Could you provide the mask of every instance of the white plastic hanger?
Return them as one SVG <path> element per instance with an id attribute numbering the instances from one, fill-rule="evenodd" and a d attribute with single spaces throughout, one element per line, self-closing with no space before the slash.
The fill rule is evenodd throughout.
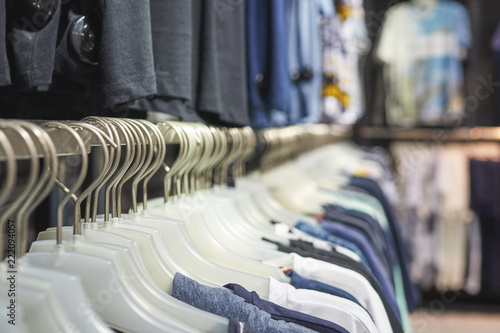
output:
<path id="1" fill-rule="evenodd" d="M 66 130 L 77 140 L 82 156 L 82 166 L 79 178 L 58 205 L 58 217 L 57 244 L 53 252 L 45 252 L 31 253 L 25 256 L 28 263 L 41 267 L 52 269 L 75 275 L 80 277 L 86 293 L 90 299 L 98 301 L 92 303 L 92 307 L 104 318 L 109 325 L 119 330 L 130 332 L 156 332 L 160 331 L 173 332 L 193 332 L 192 328 L 168 317 L 155 309 L 147 306 L 148 304 L 141 303 L 141 298 L 126 279 L 119 275 L 112 261 L 94 256 L 65 252 L 61 241 L 62 215 L 63 208 L 83 181 L 87 171 L 88 162 L 84 143 L 76 131 L 64 123 L 45 123 L 46 127 L 55 127 Z"/>
<path id="2" fill-rule="evenodd" d="M 16 322 L 15 330 L 5 332 L 65 332 L 66 327 L 74 327 L 73 323 L 68 317 L 65 310 L 55 297 L 51 297 L 55 292 L 53 286 L 49 283 L 28 277 L 21 278 L 18 276 L 16 289 L 18 289 L 16 296 L 16 302 L 21 305 L 16 310 Z M 7 296 L 10 286 L 6 283 L 0 283 L 0 292 Z"/>
<path id="3" fill-rule="evenodd" d="M 6 318 L 0 322 L 0 331 L 6 333 L 25 333 L 30 332 L 26 326 L 25 322 L 25 318 L 21 319 L 21 316 L 18 316 L 15 322 L 15 326 L 9 323 L 10 317 L 6 316 Z M 0 299 L 0 307 L 3 309 L 7 309 L 11 305 L 9 300 Z M 0 283 L 0 292 L 5 294 L 9 294 L 8 293 L 7 285 Z M 27 313 L 26 312 L 23 307 L 19 305 L 16 306 L 19 314 Z"/>
<path id="4" fill-rule="evenodd" d="M 236 207 L 243 212 L 244 221 L 248 223 L 250 228 L 252 228 L 259 238 L 264 237 L 281 243 L 287 245 L 289 240 L 283 237 L 278 236 L 274 234 L 274 228 L 270 222 L 270 219 L 261 212 L 259 207 L 255 204 L 254 200 L 249 191 L 239 188 L 237 182 L 235 188 L 229 188 L 226 186 L 222 186 L 222 191 L 218 192 L 235 198 Z M 255 150 L 256 140 L 255 134 L 248 128 L 240 130 L 234 129 L 228 132 L 238 153 L 239 150 L 243 151 L 236 158 L 233 165 L 233 178 L 236 180 L 242 176 L 244 172 L 244 164 Z"/>
<path id="5" fill-rule="evenodd" d="M 223 199 L 219 199 L 221 203 L 214 207 L 216 216 L 221 215 L 228 218 L 221 218 L 221 225 L 234 235 L 237 240 L 239 236 L 245 236 L 243 241 L 248 240 L 249 246 L 260 246 L 265 248 L 276 249 L 276 245 L 261 241 L 263 237 L 287 244 L 288 240 L 275 235 L 270 227 L 270 223 L 258 215 L 258 210 L 253 207 L 251 198 L 247 195 L 239 191 L 235 188 L 229 188 L 225 185 L 225 181 L 221 180 L 220 184 L 215 189 L 214 194 L 207 196 L 217 202 L 217 198 L 225 197 L 225 204 Z M 241 130 L 237 129 L 232 129 L 226 132 L 227 138 L 231 143 L 225 160 L 219 167 L 222 169 L 221 174 L 226 175 L 230 165 L 236 165 L 242 155 L 247 155 L 243 140 L 240 134 Z M 232 170 L 236 179 L 237 174 L 236 170 Z"/>
<path id="6" fill-rule="evenodd" d="M 83 234 L 86 242 L 93 242 L 108 243 L 123 246 L 129 248 L 138 266 L 143 262 L 148 274 L 162 290 L 170 291 L 173 277 L 176 271 L 183 272 L 182 267 L 172 260 L 164 260 L 170 253 L 166 251 L 161 255 L 152 242 L 154 231 L 149 229 L 136 230 L 118 229 L 114 230 L 113 225 L 109 220 L 109 216 L 105 215 L 102 219 L 103 228 L 99 228 L 96 222 L 90 223 L 84 223 Z M 119 130 L 120 136 L 119 141 L 124 140 L 126 144 L 124 163 L 114 174 L 108 185 L 111 190 L 106 192 L 106 212 L 108 212 L 109 193 L 112 193 L 112 214 L 118 222 L 121 208 L 117 207 L 119 202 L 119 194 L 116 189 L 121 178 L 128 171 L 129 165 L 138 166 L 138 159 L 131 159 L 136 148 L 133 144 L 130 138 L 130 129 L 124 126 L 123 123 L 113 120 L 108 120 Z M 55 229 L 50 229 L 40 233 L 38 239 L 52 239 Z M 66 228 L 62 230 L 68 237 L 71 233 L 72 229 Z M 120 156 L 121 147 L 118 146 L 116 160 L 120 160 Z"/>
<path id="7" fill-rule="evenodd" d="M 216 239 L 227 248 L 236 253 L 243 256 L 260 260 L 269 258 L 279 256 L 279 252 L 271 249 L 276 246 L 266 244 L 261 241 L 253 241 L 248 239 L 243 232 L 230 223 L 238 224 L 236 220 L 232 219 L 228 221 L 227 216 L 235 217 L 234 210 L 227 209 L 221 212 L 213 211 L 218 208 L 217 203 L 204 200 L 207 202 L 200 210 L 202 213 L 203 219 L 210 230 Z M 189 146 L 198 146 L 192 141 L 198 142 L 196 133 L 195 133 L 188 127 L 181 130 L 181 138 L 183 133 Z M 197 201 L 191 202 L 188 201 L 184 206 L 179 199 L 179 206 L 183 208 L 185 213 L 191 217 L 196 209 L 196 205 L 191 205 Z M 221 177 L 226 171 L 225 165 L 225 160 L 222 160 L 220 168 L 214 173 L 216 178 Z M 164 214 L 168 214 L 172 210 L 171 205 L 166 205 Z M 196 154 L 196 150 L 194 150 L 193 157 L 189 157 L 194 163 L 197 163 Z M 185 170 L 181 171 L 188 175 L 190 170 L 188 165 Z M 175 200 L 173 206 L 177 206 Z"/>
<path id="8" fill-rule="evenodd" d="M 293 210 L 311 215 L 322 214 L 323 211 L 322 204 L 336 202 L 340 199 L 330 193 L 322 192 L 317 184 L 311 177 L 308 171 L 298 167 L 296 163 L 289 162 L 261 175 L 261 179 L 268 187 L 276 199 L 283 205 Z M 294 153 L 292 147 L 299 143 L 296 141 L 302 139 L 307 133 L 306 129 L 292 128 L 280 130 L 279 135 L 270 131 L 264 134 L 268 143 L 271 143 L 271 150 L 268 154 L 269 162 L 273 163 L 277 160 L 283 159 L 288 160 L 287 155 L 294 157 L 298 150 Z M 276 175 L 278 175 L 286 181 L 280 182 L 276 182 Z M 290 148 L 293 153 L 290 154 Z"/>
<path id="9" fill-rule="evenodd" d="M 259 248 L 265 251 L 265 249 L 276 250 L 276 245 L 262 241 L 262 237 L 266 234 L 259 230 L 246 221 L 247 217 L 236 207 L 234 198 L 221 197 L 219 193 L 227 193 L 223 187 L 219 186 L 218 190 L 214 191 L 208 190 L 200 193 L 200 197 L 207 200 L 206 208 L 202 208 L 201 211 L 206 219 L 209 227 L 217 231 L 213 233 L 221 235 L 227 235 L 225 239 L 230 239 L 239 243 L 238 248 L 242 250 L 244 245 L 251 249 Z M 241 145 L 234 143 L 227 151 L 227 153 L 218 167 L 218 174 L 222 183 L 224 183 L 226 178 L 228 167 L 239 157 Z M 281 253 L 276 251 L 267 251 L 267 256 L 281 256 Z M 201 142 L 210 143 L 209 139 L 201 137 Z M 267 258 L 261 255 L 260 259 Z M 190 201 L 185 206 L 189 207 Z M 215 137 L 211 136 L 212 141 Z M 203 160 L 203 154 L 200 159 Z"/>
<path id="10" fill-rule="evenodd" d="M 256 144 L 256 137 L 254 133 L 250 128 L 247 127 L 242 129 L 233 129 L 227 132 L 232 141 L 234 149 L 239 153 L 239 156 L 237 155 L 232 167 L 233 179 L 236 180 L 244 175 L 245 163 L 251 156 L 255 150 Z M 222 186 L 222 194 L 226 193 L 227 196 L 236 196 L 236 204 L 239 210 L 241 210 L 247 221 L 260 230 L 272 230 L 270 222 L 268 218 L 260 212 L 259 208 L 255 204 L 248 191 L 240 188 L 236 185 L 233 189 L 226 186 Z M 273 235 L 266 234 L 266 237 L 272 239 Z M 286 244 L 287 240 L 281 239 L 282 243 Z"/>
<path id="11" fill-rule="evenodd" d="M 36 279 L 50 283 L 53 287 L 61 304 L 67 312 L 70 319 L 81 332 L 93 332 L 110 333 L 111 331 L 100 317 L 90 308 L 88 300 L 83 290 L 79 277 L 61 273 L 57 271 L 37 268 L 25 264 L 23 271 L 23 276 L 29 275 Z M 57 174 L 57 163 L 56 150 L 48 134 L 39 127 L 23 121 L 22 126 L 31 131 L 40 144 L 46 157 L 41 179 L 38 182 L 29 199 L 27 199 L 17 215 L 17 221 L 21 223 L 22 227 L 21 239 L 20 241 L 23 251 L 27 246 L 27 233 L 29 217 L 32 212 L 44 199 L 50 192 L 55 182 Z M 81 315 L 85 312 L 85 316 Z"/>
<path id="12" fill-rule="evenodd" d="M 201 219 L 199 215 L 195 216 L 196 212 L 192 212 L 186 220 L 186 224 L 175 220 L 175 222 L 182 230 L 181 234 L 188 234 L 190 239 L 194 242 L 197 249 L 209 260 L 222 266 L 257 275 L 264 276 L 273 276 L 279 279 L 282 275 L 281 271 L 268 266 L 254 260 L 250 260 L 236 255 L 228 250 L 218 243 Z M 166 231 L 162 234 L 170 234 L 165 223 L 165 219 L 160 219 L 147 215 L 149 213 L 147 209 L 148 205 L 147 196 L 144 199 L 146 209 L 140 217 L 143 221 L 137 219 L 137 223 L 149 225 Z M 176 205 L 173 205 L 168 208 L 169 211 L 176 210 L 182 220 L 184 215 L 183 210 L 179 209 Z M 201 179 L 196 180 L 201 183 Z M 164 161 L 162 158 L 159 162 Z M 161 166 L 161 162 L 157 166 Z"/>
<path id="13" fill-rule="evenodd" d="M 154 247 L 161 248 L 165 246 L 166 250 L 160 252 L 167 252 L 176 258 L 178 263 L 188 271 L 199 279 L 201 278 L 217 285 L 222 285 L 231 282 L 238 283 L 246 287 L 259 292 L 261 294 L 267 294 L 268 290 L 268 280 L 259 277 L 229 269 L 218 265 L 208 260 L 202 255 L 198 251 L 196 247 L 185 232 L 179 228 L 179 224 L 174 222 L 163 219 L 164 225 L 156 225 L 163 228 L 164 232 L 161 232 L 157 229 L 151 229 L 159 236 L 165 236 L 161 240 L 154 243 Z M 137 224 L 141 218 L 139 215 L 135 215 L 136 219 L 133 223 L 129 224 L 125 223 L 118 225 L 119 228 L 123 227 L 132 229 L 141 227 L 146 228 Z M 146 130 L 144 134 L 150 137 Z M 144 174 L 140 170 L 139 175 Z M 148 142 L 153 142 L 150 138 Z M 134 174 L 138 171 L 134 170 Z"/>
<path id="14" fill-rule="evenodd" d="M 5 177 L 2 179 L 3 187 L 0 191 L 0 210 L 5 212 L 7 204 L 4 206 L 16 184 L 17 178 L 17 169 L 16 158 L 13 147 L 4 131 L 12 129 L 14 133 L 19 135 L 22 140 L 24 132 L 18 132 L 19 129 L 3 121 L 0 124 L 0 149 L 5 158 Z M 26 312 L 22 306 L 18 302 L 17 307 L 16 325 L 9 324 L 9 320 L 15 319 L 9 316 L 0 324 L 0 328 L 2 332 L 13 333 L 20 333 L 29 332 L 26 323 L 26 319 L 24 315 Z M 11 304 L 11 300 L 5 297 L 9 296 L 10 283 L 7 279 L 7 261 L 5 262 L 0 262 L 0 273 L 2 274 L 0 280 L 0 287 L 2 291 L 0 298 L 0 303 L 3 309 L 7 309 Z M 3 232 L 0 232 L 0 251 L 3 251 L 6 238 Z M 5 230 L 5 216 L 1 216 L 0 223 L 1 230 Z M 29 188 L 25 188 L 25 192 L 29 192 Z M 22 201 L 17 199 L 18 204 Z M 3 258 L 3 252 L 0 257 Z M 11 204 L 17 204 L 15 202 Z"/>
<path id="15" fill-rule="evenodd" d="M 16 316 L 22 326 L 26 327 L 29 331 L 34 332 L 40 327 L 27 319 L 34 316 L 41 312 L 47 317 L 45 322 L 41 325 L 48 329 L 60 330 L 68 326 L 71 322 L 66 311 L 61 305 L 49 283 L 44 283 L 39 279 L 31 278 L 29 269 L 21 260 L 24 241 L 22 237 L 26 233 L 22 231 L 23 223 L 16 224 L 15 243 L 13 238 L 8 238 L 8 245 L 15 245 L 15 256 L 9 248 L 7 260 L 0 264 L 1 277 L 0 287 L 3 291 L 1 298 L 9 296 L 6 300 L 10 302 L 11 297 L 20 304 L 26 313 L 22 313 L 18 308 Z M 30 135 L 30 130 L 37 127 L 31 124 L 26 131 L 26 122 L 2 122 L 2 128 L 11 128 L 20 138 L 19 142 L 25 145 L 30 162 L 30 166 L 26 185 L 18 196 L 8 207 L 0 218 L 1 230 L 5 230 L 7 218 L 18 211 L 17 218 L 20 216 L 19 212 L 28 204 L 33 201 L 37 194 L 42 191 L 50 172 L 50 162 L 45 163 L 42 173 L 41 180 L 39 180 L 39 164 L 37 147 Z M 42 142 L 38 142 L 46 152 L 49 147 Z M 3 242 L 0 242 L 0 257 L 3 257 Z M 16 287 L 13 292 L 11 286 L 13 282 Z M 15 281 L 11 281 L 6 277 L 13 277 Z M 32 132 L 36 139 L 39 134 Z M 36 309 L 42 307 L 42 311 Z"/>
<path id="16" fill-rule="evenodd" d="M 161 236 L 161 231 L 150 227 L 140 225 L 136 223 L 131 223 L 127 216 L 122 217 L 121 208 L 121 190 L 125 181 L 137 174 L 142 174 L 148 166 L 143 164 L 149 154 L 149 159 L 151 159 L 151 155 L 146 147 L 146 136 L 151 143 L 151 135 L 144 136 L 146 130 L 143 125 L 136 122 L 119 120 L 113 120 L 113 124 L 120 130 L 127 140 L 127 147 L 125 161 L 129 161 L 129 163 L 124 164 L 121 169 L 110 182 L 108 186 L 112 186 L 113 196 L 113 217 L 109 223 L 106 223 L 106 217 L 104 217 L 105 222 L 102 228 L 95 231 L 124 236 L 133 239 L 138 243 L 142 259 L 144 260 L 149 273 L 153 279 L 162 290 L 170 291 L 175 272 L 179 272 L 205 284 L 210 284 L 201 278 L 193 275 L 187 270 L 183 269 L 183 265 L 173 257 L 172 253 L 168 248 Z"/>
<path id="17" fill-rule="evenodd" d="M 282 161 L 293 159 L 302 151 L 307 151 L 309 143 L 322 140 L 327 138 L 332 129 L 329 125 L 311 127 L 306 126 L 275 129 L 270 129 L 259 132 L 260 140 L 266 142 L 266 151 L 261 160 L 261 168 L 267 172 L 261 173 L 256 173 L 251 177 L 242 180 L 240 184 L 251 189 L 257 205 L 263 213 L 276 221 L 292 225 L 299 221 L 304 221 L 315 224 L 315 220 L 307 215 L 318 214 L 322 212 L 322 200 L 318 200 L 318 183 L 311 180 L 310 170 L 306 169 L 300 164 L 298 168 L 295 162 L 282 165 Z M 327 186 L 323 179 L 321 186 Z M 271 165 L 275 170 L 268 170 Z M 261 186 L 265 183 L 266 187 Z"/>
<path id="18" fill-rule="evenodd" d="M 118 273 L 126 279 L 141 296 L 143 300 L 142 303 L 148 304 L 148 308 L 152 310 L 157 309 L 163 312 L 165 316 L 172 316 L 191 326 L 196 329 L 209 332 L 214 332 L 223 330 L 227 330 L 227 319 L 204 312 L 197 309 L 175 299 L 164 292 L 152 281 L 143 265 L 139 265 L 132 256 L 130 248 L 114 244 L 104 243 L 89 243 L 86 236 L 79 236 L 77 232 L 77 236 L 71 241 L 63 242 L 66 251 L 88 254 L 112 260 L 116 267 Z M 102 137 L 100 137 L 101 145 L 104 148 L 103 171 L 77 201 L 77 207 L 81 202 L 82 196 L 88 196 L 93 186 L 101 180 L 106 178 L 106 170 L 111 170 L 115 168 L 108 168 L 108 161 L 106 145 Z M 51 240 L 33 242 L 31 252 L 48 251 L 53 244 Z M 86 124 L 79 124 L 79 126 L 87 129 L 93 131 L 99 138 L 100 134 Z M 82 230 L 78 227 L 79 218 L 75 223 L 75 230 Z M 71 234 L 66 231 L 66 239 Z M 51 233 L 44 233 L 44 236 L 49 236 Z M 116 155 L 118 161 L 120 156 Z M 90 212 L 89 207 L 86 212 Z"/>
<path id="19" fill-rule="evenodd" d="M 190 234 L 199 240 L 209 230 L 209 235 L 206 239 L 212 239 L 231 252 L 238 253 L 244 252 L 243 256 L 252 258 L 251 254 L 262 252 L 266 254 L 256 255 L 257 258 L 276 257 L 276 251 L 272 251 L 249 245 L 244 242 L 236 241 L 231 233 L 224 227 L 220 227 L 213 214 L 213 206 L 211 201 L 202 196 L 198 196 L 188 197 L 184 195 L 181 199 L 170 201 L 166 205 L 162 205 L 159 200 L 153 200 L 148 203 L 149 211 L 151 215 L 157 215 L 166 216 L 186 221 Z M 178 179 L 187 179 L 184 175 L 190 173 L 192 166 L 207 162 L 205 161 L 200 161 L 200 156 L 196 154 L 196 148 L 201 147 L 202 139 L 193 132 L 191 128 L 187 128 L 188 125 L 169 122 L 160 125 L 164 132 L 175 138 L 174 140 L 181 143 L 181 147 L 179 156 L 166 175 L 169 179 L 164 182 L 168 184 L 170 179 L 174 180 L 174 190 L 178 191 L 182 188 L 189 188 L 186 186 L 181 186 L 180 182 L 175 183 Z M 205 153 L 222 159 L 226 153 L 223 148 L 222 156 L 218 150 L 214 155 L 209 148 Z M 207 219 L 215 220 L 212 224 Z M 204 228 L 200 227 L 203 223 L 206 227 Z M 180 127 L 186 127 L 185 131 Z M 225 218 L 221 214 L 220 218 Z M 166 186 L 168 192 L 169 186 Z M 181 173 L 180 177 L 177 173 Z"/>
<path id="20" fill-rule="evenodd" d="M 260 176 L 260 172 L 254 172 L 253 174 L 243 178 L 239 178 L 236 183 L 237 187 L 249 190 L 254 200 L 256 207 L 267 217 L 271 220 L 288 224 L 294 224 L 298 221 L 302 220 L 311 223 L 316 223 L 314 219 L 306 215 L 300 214 L 292 210 L 287 209 L 274 198 L 264 184 L 259 180 Z M 271 155 L 276 152 L 276 143 L 268 138 L 273 138 L 273 130 L 268 130 L 261 133 L 261 141 L 267 141 L 266 155 Z M 256 141 L 255 134 L 251 130 L 246 132 L 246 141 Z M 261 160 L 266 161 L 266 156 L 265 155 Z"/>

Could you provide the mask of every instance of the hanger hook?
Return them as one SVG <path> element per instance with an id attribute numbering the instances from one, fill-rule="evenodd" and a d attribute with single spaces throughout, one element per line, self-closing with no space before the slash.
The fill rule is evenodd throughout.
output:
<path id="1" fill-rule="evenodd" d="M 142 123 L 136 120 L 131 120 L 131 119 L 127 121 L 132 125 L 134 125 L 137 131 L 142 134 L 140 137 L 140 142 L 144 149 L 143 163 L 136 169 L 133 176 L 134 176 L 132 183 L 132 209 L 133 213 L 137 213 L 137 198 L 138 186 L 140 182 L 144 177 L 150 168 L 152 164 L 157 162 L 152 163 L 153 159 L 154 152 L 157 141 L 153 141 L 153 137 L 147 127 Z"/>
<path id="2" fill-rule="evenodd" d="M 0 193 L 0 208 L 4 204 L 11 195 L 11 193 L 14 188 L 16 184 L 17 176 L 17 167 L 14 150 L 12 145 L 7 136 L 1 129 L 2 129 L 3 122 L 0 122 L 0 149 L 4 154 L 6 158 L 6 171 L 5 184 L 3 189 Z"/>
<path id="3" fill-rule="evenodd" d="M 171 192 L 171 186 L 176 183 L 176 179 L 178 174 L 188 157 L 187 150 L 187 143 L 182 131 L 178 127 L 177 122 L 170 121 L 168 122 L 158 122 L 156 123 L 164 139 L 166 145 L 169 144 L 179 144 L 179 151 L 176 158 L 169 167 L 165 161 L 163 164 L 166 173 L 164 177 L 164 201 L 167 202 Z"/>
<path id="4" fill-rule="evenodd" d="M 132 156 L 132 163 L 125 173 L 120 179 L 116 188 L 117 194 L 117 217 L 120 218 L 122 210 L 122 193 L 123 185 L 130 179 L 138 172 L 140 171 L 146 161 L 147 156 L 146 141 L 144 134 L 139 126 L 135 123 L 129 119 L 123 119 L 121 120 L 126 128 L 128 128 L 131 134 L 132 142 L 132 146 L 135 147 L 135 152 Z M 131 194 L 137 199 L 137 193 Z"/>
<path id="5" fill-rule="evenodd" d="M 108 203 L 111 196 L 112 217 L 118 217 L 118 212 L 117 186 L 120 180 L 127 171 L 132 162 L 131 156 L 134 156 L 136 147 L 132 143 L 131 133 L 129 128 L 124 124 L 123 120 L 114 118 L 104 118 L 116 131 L 120 142 L 125 142 L 125 154 L 123 159 L 121 157 L 123 147 L 119 145 L 118 150 L 117 162 L 118 162 L 117 168 L 113 175 L 108 180 L 108 184 L 105 195 L 105 201 Z M 104 220 L 105 222 L 109 221 L 109 210 L 105 212 Z M 123 160 L 123 164 L 119 165 L 120 160 Z M 123 141 L 120 138 L 120 133 L 123 138 Z"/>
<path id="6" fill-rule="evenodd" d="M 181 175 L 181 182 L 180 184 L 182 193 L 189 194 L 190 192 L 190 188 L 189 175 L 191 171 L 200 161 L 204 149 L 205 143 L 203 139 L 196 129 L 195 125 L 192 123 L 180 123 L 180 128 L 188 142 L 187 148 L 187 152 L 189 157 L 184 165 L 183 171 L 178 173 Z"/>
<path id="7" fill-rule="evenodd" d="M 57 209 L 57 221 L 56 242 L 58 245 L 62 244 L 63 211 L 64 207 L 67 203 L 72 197 L 84 182 L 86 175 L 88 171 L 88 159 L 87 152 L 85 144 L 83 140 L 77 132 L 77 131 L 68 125 L 60 122 L 47 122 L 42 125 L 43 127 L 52 128 L 56 128 L 67 131 L 75 140 L 78 148 L 77 152 L 81 154 L 82 159 L 80 173 L 77 179 L 69 190 L 59 203 Z M 75 220 L 75 225 L 80 222 Z"/>
<path id="8" fill-rule="evenodd" d="M 146 211 L 147 209 L 147 199 L 148 201 L 147 192 L 147 186 L 149 181 L 153 176 L 161 167 L 165 159 L 166 151 L 166 144 L 164 138 L 162 134 L 157 126 L 147 121 L 143 120 L 138 120 L 145 126 L 150 128 L 153 133 L 156 140 L 156 144 L 155 147 L 157 148 L 156 155 L 156 159 L 151 165 L 149 169 L 145 171 L 143 181 L 143 210 Z"/>
<path id="9" fill-rule="evenodd" d="M 26 199 L 21 207 L 18 211 L 17 217 L 17 221 L 21 227 L 18 233 L 19 237 L 18 241 L 20 245 L 18 256 L 22 257 L 26 251 L 28 239 L 28 227 L 29 217 L 33 211 L 50 193 L 53 189 L 58 170 L 57 165 L 57 153 L 56 148 L 49 134 L 40 127 L 32 123 L 23 121 L 17 123 L 22 127 L 29 131 L 37 141 L 41 148 L 41 152 L 44 158 L 45 162 L 37 184 L 31 191 L 30 196 Z"/>
<path id="10" fill-rule="evenodd" d="M 26 198 L 30 195 L 31 191 L 36 185 L 39 173 L 39 162 L 37 154 L 37 150 L 34 142 L 29 133 L 16 122 L 6 121 L 1 123 L 1 128 L 5 129 L 8 128 L 12 130 L 19 135 L 28 152 L 30 163 L 30 170 L 28 174 L 28 179 L 21 193 L 17 197 L 0 216 L 0 239 L 0 244 L 5 244 L 5 237 L 4 232 L 8 219 L 22 204 Z M 4 258 L 4 249 L 2 245 L 0 248 L 0 258 Z"/>
<path id="11" fill-rule="evenodd" d="M 190 176 L 190 193 L 192 193 L 200 188 L 200 176 L 202 172 L 205 168 L 210 162 L 210 157 L 212 157 L 214 153 L 214 140 L 206 125 L 199 123 L 193 123 L 192 125 L 193 129 L 196 133 L 199 138 L 200 142 L 199 155 L 198 154 L 199 159 L 193 165 L 189 172 Z"/>
<path id="12" fill-rule="evenodd" d="M 100 184 L 95 189 L 93 193 L 91 222 L 95 223 L 97 218 L 97 214 L 99 195 L 101 189 L 114 174 L 118 167 L 120 162 L 121 152 L 121 140 L 116 127 L 110 124 L 106 119 L 93 116 L 91 117 L 84 118 L 85 121 L 99 128 L 99 126 L 106 130 L 113 143 L 112 147 L 116 149 L 109 149 L 110 157 L 109 156 L 110 163 L 106 175 Z M 106 190 L 105 200 L 104 221 L 108 220 L 110 211 L 108 186 Z"/>
<path id="13" fill-rule="evenodd" d="M 4 208 L 2 206 L 7 200 L 11 194 L 16 184 L 17 178 L 17 167 L 14 150 L 12 145 L 7 135 L 1 130 L 4 124 L 0 121 L 0 148 L 4 155 L 6 159 L 6 165 L 5 184 L 2 193 L 0 193 L 0 208 Z M 5 248 L 4 243 L 4 234 L 5 226 L 2 226 L 0 240 L 0 250 L 3 250 Z M 0 253 L 0 260 L 3 260 L 3 253 Z M 0 221 L 0 226 L 2 225 L 3 217 Z"/>
<path id="14" fill-rule="evenodd" d="M 85 218 L 86 223 L 90 221 L 90 201 L 92 192 L 102 184 L 104 179 L 107 175 L 110 163 L 109 164 L 110 149 L 115 149 L 117 146 L 109 136 L 105 134 L 102 130 L 93 125 L 82 122 L 69 123 L 70 128 L 88 131 L 92 135 L 96 137 L 99 142 L 102 149 L 103 166 L 99 174 L 89 186 L 83 191 L 75 202 L 75 209 L 74 214 L 75 218 L 74 231 L 75 235 L 81 235 L 81 205 L 83 200 L 87 199 Z M 111 144 L 109 150 L 107 144 L 107 143 Z"/>

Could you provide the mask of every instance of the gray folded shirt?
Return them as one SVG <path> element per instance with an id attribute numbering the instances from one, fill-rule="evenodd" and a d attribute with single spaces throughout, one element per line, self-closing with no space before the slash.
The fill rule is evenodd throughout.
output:
<path id="1" fill-rule="evenodd" d="M 202 285 L 191 279 L 181 274 L 176 273 L 174 279 L 172 293 L 173 297 L 198 308 L 224 317 L 236 319 L 243 323 L 243 332 L 276 332 L 299 333 L 313 332 L 313 331 L 298 325 L 272 319 L 270 314 L 259 309 L 252 304 L 246 303 L 244 299 L 223 288 L 213 288 Z"/>
<path id="2" fill-rule="evenodd" d="M 5 0 L 0 0 L 0 86 L 5 86 L 10 85 L 11 82 L 10 77 L 10 73 L 9 64 L 7 56 L 6 33 L 6 15 Z"/>

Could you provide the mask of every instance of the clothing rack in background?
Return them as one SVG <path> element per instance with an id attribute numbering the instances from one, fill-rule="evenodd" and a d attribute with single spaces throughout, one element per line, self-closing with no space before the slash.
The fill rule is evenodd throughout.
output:
<path id="1" fill-rule="evenodd" d="M 500 155 L 500 127 L 418 128 L 396 128 L 361 126 L 354 130 L 354 137 L 357 143 L 382 146 L 390 150 L 395 163 L 400 193 L 401 204 L 399 208 L 408 241 L 411 245 L 415 263 L 413 279 L 421 284 L 425 299 L 431 301 L 440 298 L 444 290 L 451 288 L 459 300 L 451 305 L 460 309 L 474 303 L 482 305 L 485 310 L 498 311 L 498 303 L 500 299 L 500 289 L 496 282 L 494 270 L 497 265 L 494 258 L 499 248 L 497 244 L 499 233 L 496 226 L 499 222 L 499 217 L 495 210 L 499 185 L 496 180 L 498 172 L 496 168 Z M 434 259 L 422 250 L 426 247 L 431 247 L 431 252 L 439 259 Z M 449 268 L 455 265 L 455 274 L 446 274 Z M 465 279 L 453 282 L 453 276 L 459 276 Z M 441 262 L 451 263 L 447 268 Z M 476 252 L 468 252 L 475 247 Z"/>
<path id="2" fill-rule="evenodd" d="M 400 140 L 404 141 L 415 140 L 441 142 L 500 142 L 500 127 L 463 127 L 451 129 L 441 128 L 393 128 L 360 126 L 354 133 L 354 137 L 365 140 Z"/>

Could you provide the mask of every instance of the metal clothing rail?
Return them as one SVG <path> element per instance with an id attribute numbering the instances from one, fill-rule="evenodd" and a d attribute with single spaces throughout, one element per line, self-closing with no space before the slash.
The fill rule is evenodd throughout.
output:
<path id="1" fill-rule="evenodd" d="M 78 144 L 69 132 L 60 128 L 50 128 L 44 127 L 43 129 L 51 138 L 54 144 L 59 157 L 74 155 L 79 155 L 78 148 Z M 92 146 L 100 146 L 101 144 L 97 137 L 90 132 L 82 128 L 76 127 L 74 129 L 82 139 L 85 144 L 87 154 L 89 154 Z M 17 160 L 29 159 L 30 157 L 26 144 L 21 140 L 16 140 L 14 139 L 9 141 L 13 148 Z M 5 133 L 8 137 L 15 138 L 20 136 L 11 128 L 3 126 L 0 121 L 0 130 Z M 0 161 L 5 161 L 7 157 L 4 151 L 0 148 Z M 32 123 L 40 125 L 49 121 L 26 120 Z M 57 121 L 58 123 L 73 124 L 77 123 L 77 121 Z M 34 141 L 38 152 L 42 151 L 39 146 L 39 142 Z M 44 155 L 39 152 L 38 157 L 44 157 Z M 124 140 L 121 145 L 125 144 Z M 95 126 L 100 127 L 96 123 Z"/>
<path id="2" fill-rule="evenodd" d="M 309 146 L 321 145 L 321 140 L 331 140 L 350 137 L 349 129 L 341 126 L 322 124 L 324 125 L 300 125 L 282 128 L 272 128 L 261 131 L 263 133 L 271 133 L 278 136 L 274 138 L 280 138 L 285 132 L 298 138 L 300 136 L 302 145 L 293 145 L 294 150 L 301 147 L 305 150 L 312 149 Z M 50 128 L 44 127 L 43 130 L 49 134 L 56 148 L 59 157 L 79 154 L 77 143 L 68 131 L 58 128 Z M 19 140 L 14 139 L 9 141 L 14 151 L 16 160 L 29 159 L 30 155 L 26 145 L 15 130 L 4 126 L 0 123 L 0 131 L 4 132 L 10 138 L 19 138 Z M 90 132 L 82 128 L 74 127 L 85 144 L 87 154 L 89 154 L 92 146 L 100 146 L 101 144 L 97 137 Z M 172 133 L 163 133 L 165 130 L 163 126 L 157 124 L 161 132 L 166 136 L 167 144 L 179 144 L 178 137 L 172 136 Z M 0 162 L 7 159 L 5 152 L 0 148 Z M 47 121 L 27 120 L 37 125 L 41 125 Z M 73 124 L 78 123 L 78 121 L 56 121 L 59 123 Z M 42 151 L 39 146 L 39 143 L 35 140 L 38 152 Z M 94 126 L 100 127 L 99 124 L 93 123 Z M 124 140 L 120 144 L 125 145 Z M 40 153 L 38 157 L 44 157 Z"/>
<path id="3" fill-rule="evenodd" d="M 500 127 L 464 127 L 453 129 L 429 128 L 413 128 L 409 129 L 399 128 L 369 127 L 361 127 L 356 130 L 356 136 L 361 139 L 384 140 L 412 140 L 438 142 L 500 142 Z"/>
<path id="4" fill-rule="evenodd" d="M 258 142 L 266 146 L 259 162 L 259 166 L 263 170 L 277 166 L 295 158 L 304 153 L 331 143 L 350 138 L 351 134 L 350 128 L 336 125 L 320 124 L 304 124 L 278 128 L 270 128 L 259 131 L 258 136 Z"/>
<path id="5" fill-rule="evenodd" d="M 57 128 L 47 128 L 43 129 L 48 133 L 55 145 L 57 150 L 58 156 L 66 156 L 79 154 L 77 149 L 76 142 L 68 132 Z M 10 141 L 14 151 L 16 159 L 21 160 L 30 158 L 26 144 L 20 139 Z M 86 147 L 87 153 L 90 153 L 91 146 L 93 143 L 94 137 L 89 133 L 85 131 L 81 131 L 79 134 L 82 138 Z M 9 128 L 0 128 L 8 137 L 15 138 L 19 136 L 15 131 Z M 5 152 L 0 148 L 0 161 L 5 161 L 7 158 Z M 38 157 L 44 157 L 39 152 Z M 35 144 L 39 147 L 39 143 L 35 141 Z M 37 146 L 37 151 L 41 151 Z"/>

